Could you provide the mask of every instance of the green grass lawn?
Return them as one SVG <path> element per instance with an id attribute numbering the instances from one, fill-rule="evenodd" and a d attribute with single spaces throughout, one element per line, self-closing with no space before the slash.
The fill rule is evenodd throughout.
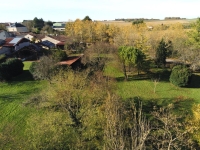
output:
<path id="1" fill-rule="evenodd" d="M 187 109 L 191 108 L 192 104 L 195 103 L 200 103 L 200 74 L 193 75 L 191 83 L 189 87 L 183 88 L 177 87 L 173 85 L 169 82 L 169 78 L 167 78 L 164 74 L 163 76 L 158 83 L 156 87 L 156 91 L 154 94 L 154 86 L 155 86 L 153 81 L 150 77 L 148 78 L 139 77 L 135 74 L 134 78 L 129 78 L 129 80 L 128 81 L 124 81 L 123 73 L 115 66 L 114 61 L 110 63 L 109 63 L 105 69 L 105 75 L 107 75 L 113 77 L 117 79 L 117 84 L 116 82 L 117 89 L 116 91 L 119 96 L 123 99 L 136 98 L 142 100 L 147 103 L 151 101 L 155 104 L 162 105 L 166 105 L 170 103 L 178 104 L 176 106 L 180 109 Z M 168 71 L 168 77 L 169 75 L 170 71 L 169 73 Z"/>
<path id="2" fill-rule="evenodd" d="M 154 94 L 154 82 L 149 79 L 148 80 L 144 79 L 146 80 L 135 80 L 124 82 L 118 82 L 117 84 L 118 88 L 118 92 L 124 99 L 129 98 L 135 96 L 140 97 L 144 99 L 172 99 L 180 97 L 189 98 L 191 98 L 197 101 L 198 102 L 200 102 L 200 89 L 198 88 L 180 88 L 176 87 L 170 83 L 168 82 L 159 81 L 156 88 L 156 92 Z"/>
<path id="3" fill-rule="evenodd" d="M 0 133 L 4 131 L 6 128 L 11 127 L 10 131 L 11 136 L 13 134 L 17 135 L 21 133 L 24 129 L 24 127 L 26 123 L 26 118 L 32 113 L 36 113 L 38 112 L 34 108 L 28 107 L 23 106 L 23 102 L 25 102 L 31 94 L 39 92 L 40 90 L 44 88 L 47 83 L 46 81 L 34 81 L 31 76 L 31 75 L 28 70 L 31 64 L 31 62 L 24 62 L 24 73 L 14 78 L 10 81 L 5 83 L 0 83 L 0 129 Z"/>

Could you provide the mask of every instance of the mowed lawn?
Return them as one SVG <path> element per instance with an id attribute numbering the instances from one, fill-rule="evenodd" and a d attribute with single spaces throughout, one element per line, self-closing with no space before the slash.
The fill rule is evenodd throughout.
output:
<path id="1" fill-rule="evenodd" d="M 0 133 L 9 128 L 11 136 L 13 134 L 17 135 L 23 131 L 26 123 L 26 118 L 32 113 L 36 113 L 36 109 L 29 107 L 25 107 L 23 104 L 29 97 L 31 94 L 36 93 L 44 88 L 47 83 L 44 81 L 34 81 L 31 76 L 28 70 L 31 64 L 31 62 L 24 62 L 24 73 L 16 77 L 11 81 L 7 83 L 0 83 Z"/>
<path id="2" fill-rule="evenodd" d="M 146 80 L 134 80 L 125 82 L 121 82 L 121 81 L 117 83 L 118 89 L 117 93 L 123 97 L 121 98 L 127 99 L 125 98 L 139 97 L 146 100 L 151 99 L 175 99 L 180 98 L 189 99 L 193 99 L 197 102 L 200 102 L 200 89 L 198 88 L 178 88 L 173 85 L 169 82 L 163 81 L 159 81 L 156 88 L 156 92 L 154 94 L 154 82 L 149 79 L 144 79 Z"/>
<path id="3" fill-rule="evenodd" d="M 183 88 L 177 87 L 170 83 L 168 79 L 160 79 L 156 86 L 156 91 L 154 94 L 154 90 L 155 84 L 151 78 L 146 78 L 134 77 L 134 79 L 130 78 L 129 81 L 124 81 L 123 78 L 123 74 L 118 67 L 117 69 L 115 64 L 112 62 L 107 65 L 107 66 L 105 70 L 105 75 L 110 76 L 117 79 L 117 84 L 116 82 L 117 90 L 117 94 L 121 96 L 123 99 L 132 98 L 136 97 L 142 100 L 148 100 L 161 101 L 165 100 L 165 101 L 186 100 L 192 100 L 197 103 L 200 103 L 200 74 L 193 75 L 190 86 L 186 88 Z"/>

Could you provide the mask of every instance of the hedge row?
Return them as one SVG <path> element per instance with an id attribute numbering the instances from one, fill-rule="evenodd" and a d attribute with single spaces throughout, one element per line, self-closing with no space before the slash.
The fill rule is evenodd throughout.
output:
<path id="1" fill-rule="evenodd" d="M 21 60 L 13 58 L 12 59 L 8 59 L 7 61 L 2 63 L 1 65 L 0 63 L 0 78 L 1 82 L 3 80 L 10 80 L 11 78 L 16 76 L 22 73 L 23 71 L 23 69 L 24 65 Z"/>

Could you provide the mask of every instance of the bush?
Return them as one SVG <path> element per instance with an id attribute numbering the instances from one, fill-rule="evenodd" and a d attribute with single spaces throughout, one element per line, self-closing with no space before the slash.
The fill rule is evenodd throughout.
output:
<path id="1" fill-rule="evenodd" d="M 187 86 L 188 85 L 192 74 L 189 68 L 184 65 L 176 65 L 178 66 L 174 66 L 171 73 L 170 78 L 170 82 L 175 85 L 181 87 Z"/>
<path id="2" fill-rule="evenodd" d="M 32 62 L 31 66 L 30 64 L 29 72 L 33 75 L 34 72 L 38 62 Z"/>
<path id="3" fill-rule="evenodd" d="M 67 59 L 67 55 L 65 51 L 59 50 L 55 50 L 53 51 L 52 52 L 52 56 L 54 60 L 60 62 L 58 61 L 63 61 Z"/>
<path id="4" fill-rule="evenodd" d="M 0 63 L 1 63 L 5 62 L 7 57 L 5 56 L 7 55 L 4 54 L 0 55 Z"/>
<path id="5" fill-rule="evenodd" d="M 5 62 L 0 65 L 0 80 L 7 80 L 11 79 L 11 78 L 16 76 L 22 73 L 23 71 L 24 64 L 23 64 L 21 60 L 13 58 L 14 59 L 9 59 Z"/>
<path id="6" fill-rule="evenodd" d="M 39 62 L 33 62 L 31 66 L 30 67 L 29 71 L 32 75 L 35 80 L 43 80 L 47 79 L 47 80 L 51 78 L 51 76 L 52 76 L 59 70 L 59 66 L 57 64 L 56 66 L 56 61 L 50 57 L 44 56 L 42 57 L 41 57 Z"/>

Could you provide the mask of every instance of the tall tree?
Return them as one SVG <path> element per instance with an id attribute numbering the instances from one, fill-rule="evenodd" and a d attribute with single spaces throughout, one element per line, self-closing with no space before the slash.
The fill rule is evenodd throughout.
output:
<path id="1" fill-rule="evenodd" d="M 189 35 L 189 39 L 188 44 L 190 44 L 194 46 L 194 48 L 198 48 L 199 50 L 200 46 L 200 18 L 198 18 L 196 22 L 192 24 L 192 30 L 190 30 Z"/>
<path id="2" fill-rule="evenodd" d="M 88 20 L 86 21 L 92 21 L 92 19 L 88 16 L 84 16 L 86 17 L 82 20 L 84 21 Z"/>
<path id="3" fill-rule="evenodd" d="M 44 20 L 41 18 L 42 19 L 38 19 L 36 16 L 33 20 L 33 24 L 34 28 L 36 28 L 40 30 L 43 28 L 44 24 Z"/>
<path id="4" fill-rule="evenodd" d="M 83 60 L 82 58 L 84 65 L 85 63 L 88 67 L 89 65 L 91 69 L 96 72 L 97 71 L 104 71 L 105 66 L 109 59 L 109 54 L 112 54 L 115 50 L 116 52 L 116 47 L 108 43 L 100 42 L 96 42 L 96 43 L 92 45 L 86 50 L 85 49 Z"/>
<path id="5" fill-rule="evenodd" d="M 196 22 L 193 25 L 192 23 L 192 28 L 188 33 L 188 38 L 189 36 L 187 43 L 188 48 L 186 57 L 187 61 L 191 63 L 191 67 L 194 71 L 195 70 L 200 68 L 200 63 L 199 59 L 200 55 L 200 50 L 199 52 L 200 48 L 200 18 L 198 18 Z"/>
<path id="6" fill-rule="evenodd" d="M 120 59 L 123 70 L 124 76 L 126 81 L 128 78 L 126 66 L 130 64 L 130 59 L 127 48 L 126 46 L 122 46 L 120 47 L 119 47 L 118 51 L 119 59 Z"/>
<path id="7" fill-rule="evenodd" d="M 127 72 L 126 74 L 127 70 L 125 67 L 133 65 L 132 66 L 137 68 L 138 74 L 138 76 L 141 69 L 142 69 L 145 57 L 146 57 L 144 53 L 140 50 L 131 46 L 121 46 L 118 50 L 119 57 L 122 64 L 124 74 L 125 78 L 126 81 L 128 79 Z"/>
<path id="8" fill-rule="evenodd" d="M 33 27 L 33 21 L 31 20 L 23 20 L 22 24 L 27 27 L 28 30 L 31 31 Z"/>
<path id="9" fill-rule="evenodd" d="M 167 51 L 166 45 L 164 39 L 162 39 L 159 44 L 156 50 L 156 56 L 155 61 L 158 66 L 160 66 L 164 67 L 166 63 Z"/>
<path id="10" fill-rule="evenodd" d="M 49 21 L 45 22 L 45 25 L 53 26 L 53 22 L 48 20 Z"/>

